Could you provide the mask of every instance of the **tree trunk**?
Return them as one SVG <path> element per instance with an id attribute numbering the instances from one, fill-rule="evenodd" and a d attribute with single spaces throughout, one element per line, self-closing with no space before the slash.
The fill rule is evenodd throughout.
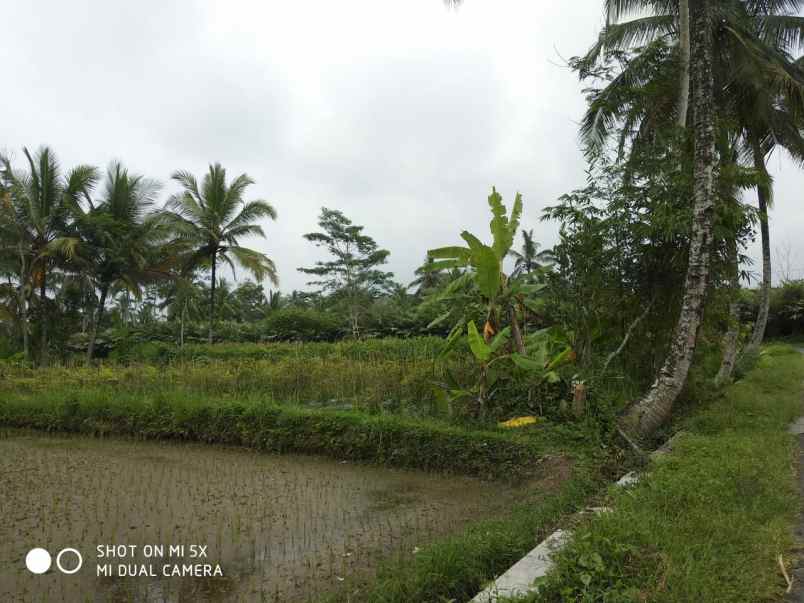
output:
<path id="1" fill-rule="evenodd" d="M 360 336 L 359 323 L 359 310 L 354 307 L 350 310 L 350 318 L 352 334 L 353 338 L 357 340 Z"/>
<path id="2" fill-rule="evenodd" d="M 186 301 L 182 308 L 180 319 L 180 348 L 183 348 L 184 344 L 184 331 L 185 321 L 187 306 Z"/>
<path id="3" fill-rule="evenodd" d="M 516 308 L 512 306 L 510 315 L 511 319 L 511 330 L 514 342 L 514 345 L 517 353 L 524 355 L 526 352 L 523 337 L 521 332 L 516 314 Z"/>
<path id="4" fill-rule="evenodd" d="M 25 281 L 28 276 L 27 264 L 24 251 L 21 243 L 18 248 L 19 250 L 21 266 L 19 293 L 19 299 L 23 340 L 23 345 L 24 357 L 26 361 L 31 360 L 30 339 L 28 313 L 28 299 L 26 293 Z"/>
<path id="5" fill-rule="evenodd" d="M 97 310 L 93 322 L 87 352 L 87 363 L 91 363 L 93 359 L 97 334 L 99 326 L 102 320 L 109 286 L 107 283 L 101 286 L 101 293 Z"/>
<path id="6" fill-rule="evenodd" d="M 768 318 L 772 277 L 771 256 L 768 219 L 768 207 L 769 191 L 767 187 L 760 184 L 757 188 L 758 205 L 761 237 L 762 259 L 762 283 L 760 288 L 759 307 L 751 338 L 745 352 L 757 351 L 763 340 Z M 753 158 L 756 170 L 763 176 L 767 176 L 764 156 L 759 142 L 755 137 L 752 141 Z"/>
<path id="7" fill-rule="evenodd" d="M 19 297 L 21 320 L 21 325 L 23 340 L 23 350 L 25 361 L 30 360 L 30 341 L 28 319 L 28 312 L 26 296 L 25 295 L 21 284 L 20 289 L 21 289 Z"/>
<path id="8" fill-rule="evenodd" d="M 47 367 L 48 363 L 48 320 L 46 304 L 47 304 L 46 285 L 46 267 L 43 262 L 42 273 L 42 278 L 40 286 L 40 304 L 41 308 L 40 325 L 40 361 L 39 363 L 41 367 Z"/>
<path id="9" fill-rule="evenodd" d="M 679 94 L 679 104 L 677 124 L 680 128 L 686 128 L 689 98 L 690 78 L 690 14 L 689 4 L 690 0 L 679 0 L 679 41 L 680 63 L 681 68 Z"/>
<path id="10" fill-rule="evenodd" d="M 730 382 L 737 357 L 737 347 L 739 336 L 739 305 L 737 296 L 739 292 L 739 272 L 736 241 L 729 241 L 729 257 L 730 283 L 729 292 L 730 298 L 728 322 L 728 328 L 722 339 L 722 356 L 720 368 L 715 378 L 715 385 L 719 386 Z"/>
<path id="11" fill-rule="evenodd" d="M 711 0 L 700 0 L 694 3 L 691 13 L 692 51 L 691 69 L 693 81 L 693 111 L 695 127 L 693 219 L 684 294 L 680 314 L 673 334 L 669 351 L 655 381 L 645 396 L 630 406 L 621 419 L 621 428 L 639 442 L 647 442 L 659 427 L 670 417 L 674 403 L 685 383 L 694 352 L 703 312 L 703 307 L 709 273 L 710 246 L 713 234 L 713 176 L 715 157 L 712 56 L 713 50 Z"/>
<path id="12" fill-rule="evenodd" d="M 208 343 L 212 345 L 214 336 L 213 334 L 215 315 L 215 300 L 216 278 L 216 253 L 213 253 L 212 258 L 211 284 L 210 295 L 210 309 L 209 322 Z"/>

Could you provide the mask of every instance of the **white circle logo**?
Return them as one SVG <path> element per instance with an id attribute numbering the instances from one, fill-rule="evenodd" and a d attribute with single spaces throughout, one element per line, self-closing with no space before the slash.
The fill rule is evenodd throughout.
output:
<path id="1" fill-rule="evenodd" d="M 73 574 L 79 571 L 82 566 L 83 560 L 80 552 L 73 548 L 63 548 L 58 554 L 56 558 L 56 564 L 58 568 L 62 573 L 67 574 Z M 73 553 L 77 558 L 77 562 L 76 566 L 72 569 L 65 569 L 62 565 L 61 561 L 62 557 L 65 553 Z"/>
<path id="2" fill-rule="evenodd" d="M 43 574 L 50 569 L 52 561 L 50 553 L 46 550 L 42 548 L 34 548 L 29 551 L 26 556 L 25 561 L 26 566 L 29 571 L 35 574 Z"/>

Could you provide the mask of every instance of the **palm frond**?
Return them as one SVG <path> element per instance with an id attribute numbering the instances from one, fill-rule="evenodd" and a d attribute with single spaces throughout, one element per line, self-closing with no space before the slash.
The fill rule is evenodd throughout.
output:
<path id="1" fill-rule="evenodd" d="M 678 12 L 677 1 L 669 0 L 605 0 L 604 5 L 604 12 L 606 17 L 607 23 L 615 23 L 628 16 L 642 14 L 646 12 L 651 12 L 655 14 L 672 14 Z"/>
<path id="2" fill-rule="evenodd" d="M 239 264 L 253 275 L 257 280 L 261 281 L 268 278 L 274 286 L 278 286 L 278 277 L 276 267 L 273 261 L 264 254 L 251 249 L 235 246 L 227 248 L 227 252 L 232 254 Z"/>
<path id="3" fill-rule="evenodd" d="M 762 40 L 774 47 L 787 52 L 795 52 L 804 48 L 804 17 L 793 15 L 765 15 L 757 18 L 758 30 Z"/>
<path id="4" fill-rule="evenodd" d="M 662 14 L 643 17 L 620 23 L 613 23 L 604 27 L 599 36 L 597 41 L 581 60 L 590 65 L 598 63 L 603 56 L 612 51 L 626 51 L 652 42 L 659 38 L 672 34 L 676 32 L 676 18 L 671 15 Z"/>
<path id="5" fill-rule="evenodd" d="M 277 220 L 277 213 L 274 207 L 268 202 L 261 200 L 255 200 L 245 204 L 237 216 L 232 219 L 226 227 L 227 231 L 238 228 L 242 226 L 250 224 L 259 219 L 264 219 Z"/>

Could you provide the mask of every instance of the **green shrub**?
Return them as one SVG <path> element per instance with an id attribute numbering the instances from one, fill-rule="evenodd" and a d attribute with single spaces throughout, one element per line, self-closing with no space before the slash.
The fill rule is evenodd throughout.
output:
<path id="1" fill-rule="evenodd" d="M 110 361 L 121 363 L 141 362 L 155 364 L 164 364 L 175 358 L 177 351 L 177 347 L 169 343 L 158 341 L 149 341 L 138 343 L 131 340 L 125 340 L 114 347 L 108 357 Z"/>
<path id="2" fill-rule="evenodd" d="M 336 339 L 343 335 L 342 323 L 334 315 L 311 309 L 288 307 L 271 312 L 263 321 L 257 324 L 262 340 L 273 340 L 286 341 L 290 340 L 309 341 L 328 341 Z"/>

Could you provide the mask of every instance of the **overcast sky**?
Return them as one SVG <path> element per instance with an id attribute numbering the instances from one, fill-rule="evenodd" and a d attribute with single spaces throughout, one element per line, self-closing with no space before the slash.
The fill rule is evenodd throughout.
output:
<path id="1" fill-rule="evenodd" d="M 456 243 L 461 229 L 487 234 L 487 196 L 493 184 L 508 202 L 518 190 L 525 199 L 524 227 L 533 229 L 546 247 L 556 242 L 556 225 L 538 222 L 541 209 L 584 182 L 584 162 L 577 142 L 577 123 L 585 108 L 580 85 L 563 60 L 586 51 L 602 25 L 602 0 L 547 1 L 467 0 L 459 11 L 448 10 L 440 0 L 358 0 L 287 2 L 243 0 L 211 1 L 45 1 L 4 3 L 0 52 L 4 74 L 0 118 L 0 147 L 21 156 L 21 146 L 51 145 L 66 168 L 84 162 L 104 167 L 112 158 L 165 184 L 163 198 L 175 189 L 168 178 L 175 169 L 188 169 L 201 177 L 210 162 L 220 161 L 232 176 L 245 171 L 256 180 L 247 197 L 268 199 L 278 208 L 279 220 L 265 225 L 268 239 L 248 241 L 277 261 L 282 289 L 303 288 L 307 277 L 296 270 L 323 256 L 300 235 L 314 229 L 321 205 L 342 210 L 391 253 L 389 267 L 401 282 L 408 283 L 428 248 Z M 770 161 L 776 181 L 776 206 L 772 218 L 773 247 L 789 247 L 793 276 L 804 277 L 804 174 L 783 158 Z"/>

